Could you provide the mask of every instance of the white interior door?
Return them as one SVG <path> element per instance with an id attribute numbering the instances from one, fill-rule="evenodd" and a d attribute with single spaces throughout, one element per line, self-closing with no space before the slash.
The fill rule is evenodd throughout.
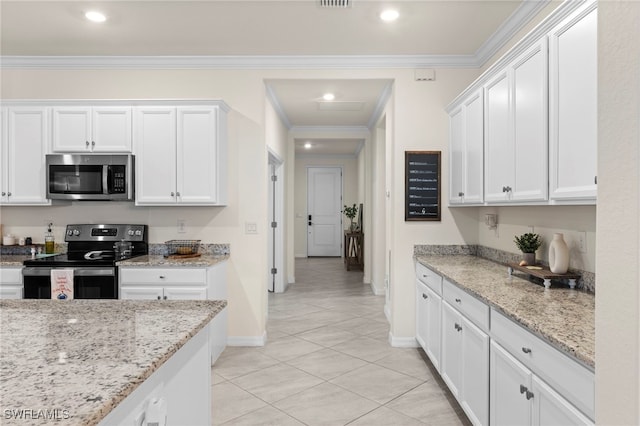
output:
<path id="1" fill-rule="evenodd" d="M 307 195 L 308 199 L 307 212 L 308 233 L 307 246 L 307 256 L 341 256 L 342 218 L 342 169 L 338 167 L 309 167 L 307 171 Z"/>

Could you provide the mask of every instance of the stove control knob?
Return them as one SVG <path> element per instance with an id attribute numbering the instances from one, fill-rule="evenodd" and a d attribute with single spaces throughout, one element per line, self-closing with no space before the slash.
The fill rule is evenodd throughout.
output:
<path id="1" fill-rule="evenodd" d="M 80 231 L 78 229 L 74 229 L 73 231 L 73 235 L 75 236 L 79 236 L 80 235 Z"/>
<path id="2" fill-rule="evenodd" d="M 135 231 L 135 235 L 137 236 L 141 236 L 142 235 L 142 231 L 138 229 L 138 230 Z"/>
<path id="3" fill-rule="evenodd" d="M 134 231 L 131 229 L 128 230 L 128 235 L 131 236 L 135 235 L 134 234 Z"/>
<path id="4" fill-rule="evenodd" d="M 67 232 L 68 237 L 69 236 L 72 236 L 73 234 L 73 230 L 69 229 Z"/>

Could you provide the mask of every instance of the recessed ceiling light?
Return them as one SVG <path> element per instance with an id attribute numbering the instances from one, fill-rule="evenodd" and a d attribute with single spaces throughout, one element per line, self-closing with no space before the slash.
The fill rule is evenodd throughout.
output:
<path id="1" fill-rule="evenodd" d="M 323 95 L 323 99 L 326 101 L 331 101 L 335 99 L 335 95 L 332 93 L 327 93 Z"/>
<path id="2" fill-rule="evenodd" d="M 380 14 L 380 19 L 386 22 L 390 22 L 396 20 L 399 16 L 399 12 L 396 10 L 389 9 L 384 11 Z"/>
<path id="3" fill-rule="evenodd" d="M 96 11 L 89 11 L 85 13 L 86 20 L 87 19 L 93 22 L 100 23 L 104 22 L 106 21 L 106 17 L 103 13 Z"/>
<path id="4" fill-rule="evenodd" d="M 310 149 L 312 146 L 313 145 L 309 142 L 307 142 L 304 144 L 304 148 L 306 149 Z"/>

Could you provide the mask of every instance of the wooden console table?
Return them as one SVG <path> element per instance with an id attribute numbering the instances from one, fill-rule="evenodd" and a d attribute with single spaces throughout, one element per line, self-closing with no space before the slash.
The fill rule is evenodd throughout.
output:
<path id="1" fill-rule="evenodd" d="M 355 266 L 362 270 L 364 269 L 364 234 L 360 232 L 345 231 L 344 232 L 344 262 L 348 271 L 350 270 L 351 266 Z"/>

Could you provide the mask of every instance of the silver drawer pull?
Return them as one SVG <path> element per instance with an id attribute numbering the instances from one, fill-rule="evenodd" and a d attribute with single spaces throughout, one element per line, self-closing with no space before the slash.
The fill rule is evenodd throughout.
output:
<path id="1" fill-rule="evenodd" d="M 457 298 L 455 300 L 456 303 L 461 303 L 461 299 Z"/>
<path id="2" fill-rule="evenodd" d="M 161 296 L 157 296 L 157 299 L 160 300 L 161 300 Z"/>
<path id="3" fill-rule="evenodd" d="M 526 399 L 529 400 L 533 398 L 534 396 L 534 395 L 531 391 L 527 390 L 526 393 Z"/>
<path id="4" fill-rule="evenodd" d="M 165 294 L 164 299 L 165 300 L 169 299 L 168 298 Z"/>
<path id="5" fill-rule="evenodd" d="M 427 295 L 423 293 L 422 295 L 423 299 L 428 299 L 428 296 Z"/>
<path id="6" fill-rule="evenodd" d="M 522 385 L 520 385 L 520 393 L 523 394 L 528 390 L 526 386 Z"/>
<path id="7" fill-rule="evenodd" d="M 522 347 L 522 348 L 523 353 L 527 353 L 526 354 L 533 352 L 532 351 L 531 349 L 526 347 Z"/>

